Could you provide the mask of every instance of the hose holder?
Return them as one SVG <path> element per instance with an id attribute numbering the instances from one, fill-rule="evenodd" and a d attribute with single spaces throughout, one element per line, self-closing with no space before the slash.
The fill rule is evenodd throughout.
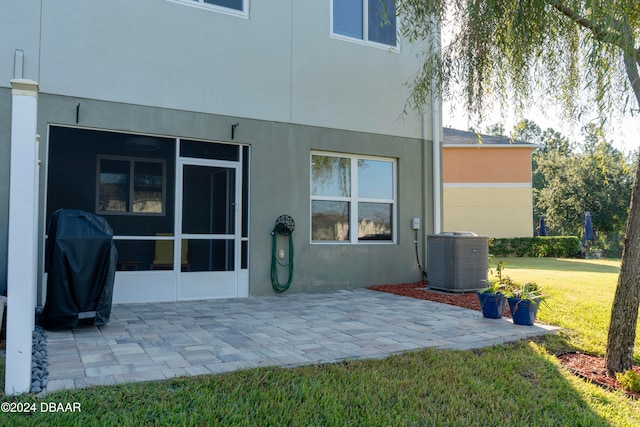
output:
<path id="1" fill-rule="evenodd" d="M 293 219 L 288 215 L 280 215 L 276 220 L 274 228 L 272 232 L 272 236 L 277 233 L 283 236 L 290 236 L 295 228 L 295 224 Z"/>

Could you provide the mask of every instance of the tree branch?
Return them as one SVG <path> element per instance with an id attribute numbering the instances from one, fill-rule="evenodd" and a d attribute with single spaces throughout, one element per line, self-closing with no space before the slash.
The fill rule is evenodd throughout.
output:
<path id="1" fill-rule="evenodd" d="M 638 68 L 639 63 L 638 56 L 638 52 L 637 48 L 634 55 L 634 49 L 629 49 L 627 50 L 623 50 L 624 54 L 624 62 L 627 75 L 638 104 L 639 109 L 640 107 L 640 74 Z M 624 42 L 625 45 L 634 47 L 635 43 L 635 39 L 627 21 L 621 25 L 621 31 L 623 32 Z"/>
<path id="2" fill-rule="evenodd" d="M 635 48 L 635 41 L 633 34 L 626 20 L 624 23 L 614 19 L 615 29 L 610 25 L 606 26 L 598 24 L 593 21 L 581 16 L 576 11 L 558 1 L 553 4 L 554 8 L 580 26 L 591 31 L 594 37 L 601 42 L 613 44 L 622 50 L 626 73 L 637 101 L 639 109 L 640 107 L 640 75 L 638 68 L 640 65 L 640 49 Z"/>
<path id="3" fill-rule="evenodd" d="M 580 15 L 575 11 L 569 7 L 558 2 L 553 3 L 554 8 L 580 26 L 591 31 L 596 39 L 602 42 L 611 43 L 619 47 L 625 52 L 625 57 L 629 50 L 633 53 L 636 63 L 640 65 L 640 49 L 635 48 L 634 45 L 628 46 L 622 40 L 626 35 L 624 31 L 611 31 L 604 27 Z"/>

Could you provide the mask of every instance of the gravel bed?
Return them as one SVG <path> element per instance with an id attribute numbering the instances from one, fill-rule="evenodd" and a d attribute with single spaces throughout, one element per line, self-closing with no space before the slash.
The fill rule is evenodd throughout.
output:
<path id="1" fill-rule="evenodd" d="M 41 319 L 43 307 L 40 304 L 36 309 L 36 326 L 33 332 L 32 363 L 32 382 L 30 392 L 37 394 L 45 390 L 47 384 L 48 370 L 48 363 L 46 343 L 46 334 L 44 329 L 41 325 Z"/>

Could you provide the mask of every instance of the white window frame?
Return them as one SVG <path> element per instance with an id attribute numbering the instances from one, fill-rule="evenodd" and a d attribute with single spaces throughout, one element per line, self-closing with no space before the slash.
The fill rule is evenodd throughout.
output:
<path id="1" fill-rule="evenodd" d="M 166 0 L 168 1 L 185 5 L 195 7 L 220 13 L 240 17 L 249 18 L 249 0 L 243 0 L 243 9 L 242 11 L 213 4 L 205 3 L 204 0 Z"/>
<path id="2" fill-rule="evenodd" d="M 143 216 L 166 216 L 167 183 L 167 170 L 166 161 L 161 159 L 123 156 L 97 155 L 96 176 L 95 214 L 101 215 Z M 100 176 L 101 160 L 113 160 L 129 162 L 129 193 L 130 203 L 129 210 L 125 211 L 105 211 L 99 210 L 100 200 Z M 162 209 L 160 213 L 144 212 L 135 212 L 132 210 L 133 206 L 134 181 L 135 175 L 134 166 L 135 162 L 162 163 Z"/>
<path id="3" fill-rule="evenodd" d="M 357 38 L 335 33 L 333 30 L 334 26 L 333 19 L 334 15 L 333 10 L 334 1 L 341 1 L 339 0 L 329 0 L 330 6 L 330 37 L 336 39 L 350 42 L 361 45 L 383 49 L 394 52 L 400 52 L 400 47 L 398 37 L 398 18 L 396 18 L 396 41 L 395 45 L 388 45 L 386 44 L 368 40 L 368 0 L 361 0 L 363 3 L 363 34 L 362 38 Z"/>
<path id="4" fill-rule="evenodd" d="M 374 245 L 387 245 L 396 244 L 397 238 L 397 159 L 394 158 L 321 151 L 311 151 L 309 158 L 309 179 L 310 190 L 309 217 L 310 221 L 309 225 L 309 237 L 311 244 L 335 244 Z M 350 196 L 315 196 L 313 193 L 313 181 L 312 162 L 313 156 L 324 156 L 350 159 L 351 164 L 350 177 L 351 183 L 350 192 Z M 313 213 L 313 201 L 339 201 L 348 202 L 350 207 L 349 212 L 349 240 L 313 240 L 313 229 L 312 225 Z M 358 160 L 369 160 L 387 162 L 392 163 L 392 199 L 376 199 L 361 197 L 358 196 Z M 391 240 L 364 240 L 360 241 L 358 237 L 358 205 L 360 202 L 365 203 L 386 203 L 392 205 L 391 232 Z"/>

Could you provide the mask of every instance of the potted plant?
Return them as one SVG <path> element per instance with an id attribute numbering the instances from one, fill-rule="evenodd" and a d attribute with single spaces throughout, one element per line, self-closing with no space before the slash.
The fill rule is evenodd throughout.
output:
<path id="1" fill-rule="evenodd" d="M 499 262 L 496 267 L 497 273 L 497 280 L 493 281 L 486 281 L 488 286 L 477 291 L 483 317 L 497 319 L 502 317 L 505 309 L 507 300 L 504 293 L 508 288 L 511 281 L 507 276 L 503 277 L 502 272 L 504 268 L 503 262 Z"/>
<path id="2" fill-rule="evenodd" d="M 538 309 L 541 303 L 546 304 L 545 300 L 546 296 L 540 292 L 538 285 L 534 282 L 528 282 L 521 285 L 514 282 L 508 291 L 508 302 L 514 324 L 523 325 L 532 325 L 536 319 Z"/>

